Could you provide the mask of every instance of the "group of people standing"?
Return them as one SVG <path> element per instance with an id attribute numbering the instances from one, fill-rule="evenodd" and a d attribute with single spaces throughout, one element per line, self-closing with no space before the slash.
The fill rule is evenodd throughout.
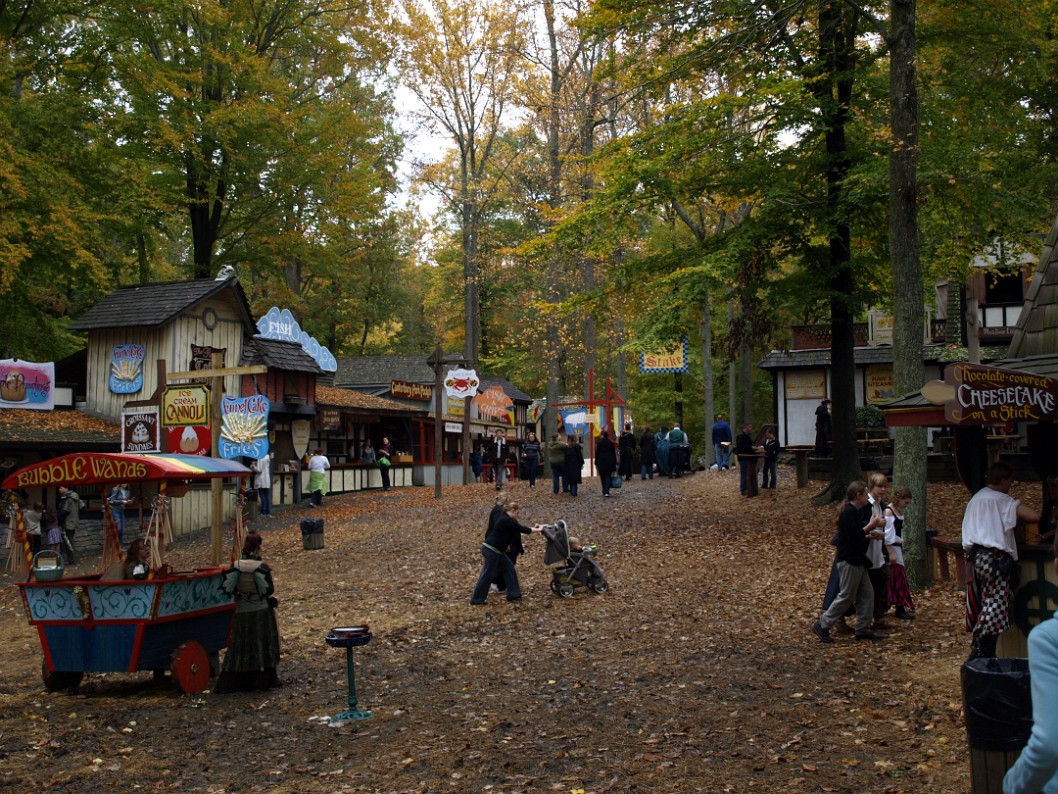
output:
<path id="1" fill-rule="evenodd" d="M 823 643 L 835 642 L 829 631 L 834 628 L 863 640 L 878 640 L 883 637 L 877 631 L 889 628 L 884 620 L 891 607 L 896 607 L 895 614 L 898 619 L 910 620 L 914 618 L 914 607 L 902 554 L 904 512 L 911 501 L 910 489 L 897 488 L 890 503 L 883 501 L 890 484 L 884 474 L 874 473 L 865 481 L 855 481 L 848 488 L 846 498 L 839 511 L 836 531 L 831 541 L 836 550 L 824 598 L 822 614 L 811 628 Z M 844 619 L 855 611 L 855 628 L 850 630 Z"/>

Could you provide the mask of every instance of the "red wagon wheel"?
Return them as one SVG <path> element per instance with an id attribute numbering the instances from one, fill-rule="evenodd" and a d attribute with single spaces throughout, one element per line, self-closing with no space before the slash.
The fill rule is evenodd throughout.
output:
<path id="1" fill-rule="evenodd" d="M 208 655 L 203 646 L 194 640 L 183 642 L 173 653 L 171 663 L 171 670 L 175 684 L 182 691 L 186 693 L 198 693 L 203 691 L 208 684 L 210 677 L 210 668 Z"/>

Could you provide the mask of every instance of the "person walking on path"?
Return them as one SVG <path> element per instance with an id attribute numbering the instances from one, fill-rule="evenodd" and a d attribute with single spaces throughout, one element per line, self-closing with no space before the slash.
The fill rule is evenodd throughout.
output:
<path id="1" fill-rule="evenodd" d="M 58 490 L 59 494 L 58 508 L 59 514 L 59 520 L 66 537 L 68 560 L 70 564 L 76 563 L 74 548 L 75 540 L 80 518 L 80 510 L 84 508 L 85 504 L 79 494 L 65 486 L 59 486 Z"/>
<path id="2" fill-rule="evenodd" d="M 326 471 L 330 469 L 329 459 L 323 453 L 322 448 L 317 448 L 310 458 L 308 464 L 309 474 L 308 488 L 310 495 L 310 507 L 314 508 L 320 506 L 323 498 L 328 492 L 328 487 Z"/>
<path id="3" fill-rule="evenodd" d="M 678 478 L 686 465 L 685 461 L 687 442 L 687 435 L 681 428 L 678 421 L 667 434 L 666 439 L 668 443 L 668 476 Z"/>
<path id="4" fill-rule="evenodd" d="M 1010 604 L 1019 579 L 1018 554 L 1014 533 L 1018 520 L 1033 522 L 1040 520 L 1037 512 L 1009 495 L 1013 479 L 1013 470 L 1007 463 L 998 462 L 991 465 L 986 474 L 986 485 L 967 502 L 962 525 L 962 544 L 965 551 L 969 579 L 966 592 L 966 629 L 973 634 L 970 658 L 995 656 L 998 636 L 1010 626 Z"/>
<path id="5" fill-rule="evenodd" d="M 831 626 L 844 617 L 850 605 L 856 605 L 856 639 L 877 640 L 882 637 L 871 630 L 874 594 L 867 571 L 869 564 L 867 550 L 870 540 L 884 538 L 884 520 L 872 514 L 868 499 L 866 482 L 854 481 L 847 490 L 847 498 L 839 514 L 837 541 L 837 565 L 839 580 L 839 592 L 835 599 L 812 627 L 812 631 L 826 644 L 834 641 L 829 632 Z"/>
<path id="6" fill-rule="evenodd" d="M 530 488 L 535 488 L 536 478 L 541 455 L 541 446 L 534 431 L 529 431 L 527 439 L 522 446 L 522 452 L 525 463 L 526 475 L 529 482 Z"/>
<path id="7" fill-rule="evenodd" d="M 885 510 L 885 542 L 888 548 L 890 563 L 890 576 L 888 582 L 888 601 L 896 607 L 896 615 L 898 619 L 909 620 L 914 618 L 914 606 L 902 552 L 902 532 L 904 521 L 904 512 L 913 499 L 910 489 L 906 487 L 900 487 L 893 492 L 892 501 Z"/>
<path id="8" fill-rule="evenodd" d="M 268 452 L 260 459 L 253 461 L 251 469 L 254 473 L 254 487 L 258 496 L 261 517 L 267 517 L 271 515 L 271 490 L 272 486 L 271 463 L 272 452 Z"/>
<path id="9" fill-rule="evenodd" d="M 565 480 L 571 496 L 576 497 L 578 493 L 578 488 L 582 481 L 582 474 L 584 462 L 583 452 L 580 443 L 574 435 L 570 435 L 564 453 L 564 470 Z"/>
<path id="10" fill-rule="evenodd" d="M 383 491 L 387 491 L 391 489 L 390 470 L 392 464 L 393 448 L 388 437 L 383 437 L 381 446 L 378 449 L 376 455 L 381 478 Z"/>
<path id="11" fill-rule="evenodd" d="M 524 526 L 518 523 L 519 505 L 515 502 L 509 502 L 504 509 L 504 515 L 497 519 L 487 533 L 481 548 L 483 567 L 471 595 L 471 605 L 485 605 L 491 584 L 496 580 L 497 574 L 502 574 L 506 587 L 506 597 L 508 601 L 519 601 L 522 595 L 515 567 L 508 555 L 514 544 L 521 545 L 520 534 L 528 534 L 541 531 L 541 527 L 537 525 L 532 527 Z"/>
<path id="12" fill-rule="evenodd" d="M 569 488 L 565 476 L 565 451 L 568 445 L 562 441 L 557 432 L 547 444 L 547 454 L 553 482 L 553 493 L 568 492 Z"/>
<path id="13" fill-rule="evenodd" d="M 650 427 L 648 426 L 639 440 L 641 468 L 641 480 L 654 479 L 655 455 L 655 437 Z"/>
<path id="14" fill-rule="evenodd" d="M 612 479 L 617 467 L 617 450 L 607 430 L 603 430 L 596 441 L 595 450 L 595 462 L 602 486 L 602 495 L 609 499 Z"/>
<path id="15" fill-rule="evenodd" d="M 637 445 L 637 440 L 632 430 L 632 426 L 628 423 L 620 436 L 618 443 L 619 453 L 619 471 L 624 480 L 630 480 L 633 475 L 633 471 L 635 452 Z"/>
<path id="16" fill-rule="evenodd" d="M 508 443 L 503 430 L 497 427 L 493 440 L 490 441 L 488 448 L 488 459 L 492 468 L 496 491 L 502 490 L 502 484 L 504 476 L 508 449 Z"/>
<path id="17" fill-rule="evenodd" d="M 729 469 L 729 460 L 731 452 L 731 444 L 733 440 L 733 433 L 730 425 L 722 415 L 717 415 L 716 420 L 712 428 L 711 434 L 715 452 L 715 459 L 717 471 L 723 471 Z"/>
<path id="18" fill-rule="evenodd" d="M 762 478 L 762 488 L 777 488 L 777 461 L 781 447 L 772 427 L 767 427 L 764 432 L 764 438 L 762 446 L 764 455 Z"/>

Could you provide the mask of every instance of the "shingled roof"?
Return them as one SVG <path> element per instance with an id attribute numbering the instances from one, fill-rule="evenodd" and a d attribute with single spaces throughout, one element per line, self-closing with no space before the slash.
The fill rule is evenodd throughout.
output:
<path id="1" fill-rule="evenodd" d="M 783 350 L 772 350 L 761 361 L 758 366 L 765 370 L 778 369 L 809 368 L 826 367 L 830 365 L 830 349 Z M 854 362 L 858 365 L 893 363 L 893 350 L 891 346 L 883 345 L 881 346 L 858 347 L 854 348 Z M 925 361 L 933 361 L 943 354 L 943 345 L 924 345 L 922 354 Z"/>
<path id="2" fill-rule="evenodd" d="M 274 369 L 286 371 L 320 374 L 323 372 L 316 361 L 304 349 L 298 342 L 268 339 L 259 336 L 244 342 L 240 364 L 246 366 L 260 364 L 264 364 Z"/>
<path id="3" fill-rule="evenodd" d="M 120 288 L 106 296 L 70 325 L 73 330 L 84 331 L 98 329 L 133 327 L 156 327 L 165 325 L 196 305 L 226 290 L 234 290 L 239 309 L 248 330 L 252 333 L 255 328 L 245 293 L 237 279 L 232 278 L 221 281 L 210 279 L 153 284 L 133 285 Z"/>
<path id="4" fill-rule="evenodd" d="M 102 451 L 118 451 L 121 445 L 120 426 L 78 411 L 60 410 L 45 411 L 18 409 L 0 409 L 0 443 L 5 449 L 26 448 L 35 450 L 44 447 L 66 446 L 82 449 L 96 449 Z"/>
<path id="5" fill-rule="evenodd" d="M 316 402 L 317 406 L 349 408 L 380 414 L 416 414 L 425 415 L 427 411 L 414 408 L 407 405 L 380 397 L 349 389 L 326 386 L 317 384 L 316 389 Z"/>
<path id="6" fill-rule="evenodd" d="M 1058 349 L 1058 218 L 1057 216 L 1047 236 L 1033 277 L 1025 296 L 1024 305 L 1007 353 L 1008 358 L 1023 358 L 1049 354 Z"/>
<path id="7" fill-rule="evenodd" d="M 435 379 L 434 369 L 426 362 L 430 355 L 389 355 L 385 356 L 347 357 L 337 358 L 338 366 L 334 378 L 335 386 L 348 388 L 388 390 L 392 380 L 396 380 L 417 383 L 432 384 Z M 447 354 L 447 359 L 460 358 L 457 354 Z"/>

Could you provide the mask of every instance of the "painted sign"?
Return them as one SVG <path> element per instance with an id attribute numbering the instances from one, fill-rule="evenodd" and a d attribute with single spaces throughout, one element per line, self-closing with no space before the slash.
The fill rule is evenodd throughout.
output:
<path id="1" fill-rule="evenodd" d="M 0 407 L 14 407 L 26 409 L 51 410 L 54 406 L 54 363 L 35 363 L 14 359 L 0 360 Z"/>
<path id="2" fill-rule="evenodd" d="M 177 453 L 202 456 L 209 456 L 212 451 L 212 434 L 209 426 L 186 426 L 168 428 L 166 434 L 167 446 L 170 453 Z"/>
<path id="3" fill-rule="evenodd" d="M 479 418 L 494 422 L 501 422 L 514 426 L 514 405 L 501 386 L 496 385 L 490 387 L 472 400 L 472 405 L 476 406 Z"/>
<path id="4" fill-rule="evenodd" d="M 444 422 L 444 428 L 445 432 L 450 433 L 454 433 L 458 434 L 462 432 L 462 425 L 458 423 L 450 422 Z"/>
<path id="5" fill-rule="evenodd" d="M 161 423 L 163 427 L 203 426 L 210 424 L 210 388 L 201 384 L 186 384 L 167 387 L 163 392 L 161 405 L 162 411 Z"/>
<path id="6" fill-rule="evenodd" d="M 642 374 L 680 373 L 688 371 L 689 347 L 687 337 L 683 337 L 681 341 L 672 352 L 654 353 L 640 353 L 639 369 Z"/>
<path id="7" fill-rule="evenodd" d="M 258 334 L 264 338 L 299 343 L 307 354 L 314 359 L 324 372 L 334 372 L 338 369 L 336 360 L 329 350 L 303 330 L 288 309 L 281 310 L 277 307 L 273 307 L 257 322 Z"/>
<path id="8" fill-rule="evenodd" d="M 432 400 L 433 390 L 430 385 L 396 380 L 395 380 L 392 379 L 390 389 L 391 396 L 395 398 L 427 402 Z"/>
<path id="9" fill-rule="evenodd" d="M 465 415 L 463 399 L 456 399 L 445 394 L 445 405 L 444 410 L 446 414 L 455 417 L 462 417 Z"/>
<path id="10" fill-rule="evenodd" d="M 443 380 L 447 396 L 457 399 L 462 399 L 475 396 L 480 382 L 475 370 L 457 368 L 449 371 Z"/>
<path id="11" fill-rule="evenodd" d="M 826 377 L 825 370 L 794 371 L 785 371 L 784 376 L 784 392 L 786 400 L 800 400 L 807 399 L 822 400 L 826 395 Z"/>
<path id="12" fill-rule="evenodd" d="M 143 409 L 127 409 L 123 412 L 122 419 L 121 452 L 152 453 L 161 451 L 160 442 L 160 424 L 159 409 L 155 407 Z"/>
<path id="13" fill-rule="evenodd" d="M 293 420 L 291 424 L 291 435 L 293 448 L 295 453 L 299 458 L 305 455 L 308 449 L 311 430 L 311 424 L 309 420 L 302 420 Z"/>
<path id="14" fill-rule="evenodd" d="M 893 370 L 892 365 L 886 364 L 870 365 L 866 368 L 865 387 L 865 399 L 868 404 L 884 403 L 894 398 Z"/>
<path id="15" fill-rule="evenodd" d="M 957 363 L 949 366 L 945 374 L 945 383 L 954 388 L 954 396 L 945 402 L 945 416 L 948 421 L 957 425 L 1004 425 L 1010 422 L 1054 420 L 1058 409 L 1058 379 L 1023 372 L 968 363 Z"/>
<path id="16" fill-rule="evenodd" d="M 221 427 L 218 448 L 219 456 L 226 459 L 245 457 L 258 460 L 268 454 L 269 448 L 267 424 L 269 409 L 269 399 L 263 395 L 252 395 L 244 398 L 224 397 L 221 404 Z"/>
<path id="17" fill-rule="evenodd" d="M 113 347 L 111 353 L 111 362 L 109 378 L 109 390 L 116 394 L 131 394 L 139 392 L 143 386 L 143 365 L 145 357 L 145 347 L 140 344 L 120 344 Z"/>
<path id="18" fill-rule="evenodd" d="M 15 472 L 4 483 L 5 487 L 19 488 L 32 487 L 42 487 L 73 483 L 84 484 L 127 482 L 144 480 L 150 472 L 149 463 L 145 460 L 118 460 L 112 455 L 85 453 L 69 455 Z"/>
<path id="19" fill-rule="evenodd" d="M 340 429 L 341 425 L 341 413 L 339 409 L 335 408 L 322 408 L 319 413 L 320 419 L 320 429 L 327 431 L 335 431 Z"/>
<path id="20" fill-rule="evenodd" d="M 870 310 L 868 313 L 868 340 L 870 345 L 893 344 L 893 334 L 894 324 L 892 315 L 879 310 Z"/>
<path id="21" fill-rule="evenodd" d="M 205 370 L 213 367 L 212 358 L 214 352 L 221 355 L 220 366 L 224 366 L 224 357 L 226 353 L 226 348 L 216 348 L 205 345 L 199 345 L 191 344 L 190 349 L 191 353 L 189 370 Z"/>
<path id="22" fill-rule="evenodd" d="M 587 432 L 589 426 L 589 422 L 594 422 L 597 418 L 594 412 L 590 413 L 583 408 L 559 408 L 558 413 L 561 420 L 561 428 L 564 433 L 568 435 L 581 435 Z"/>

